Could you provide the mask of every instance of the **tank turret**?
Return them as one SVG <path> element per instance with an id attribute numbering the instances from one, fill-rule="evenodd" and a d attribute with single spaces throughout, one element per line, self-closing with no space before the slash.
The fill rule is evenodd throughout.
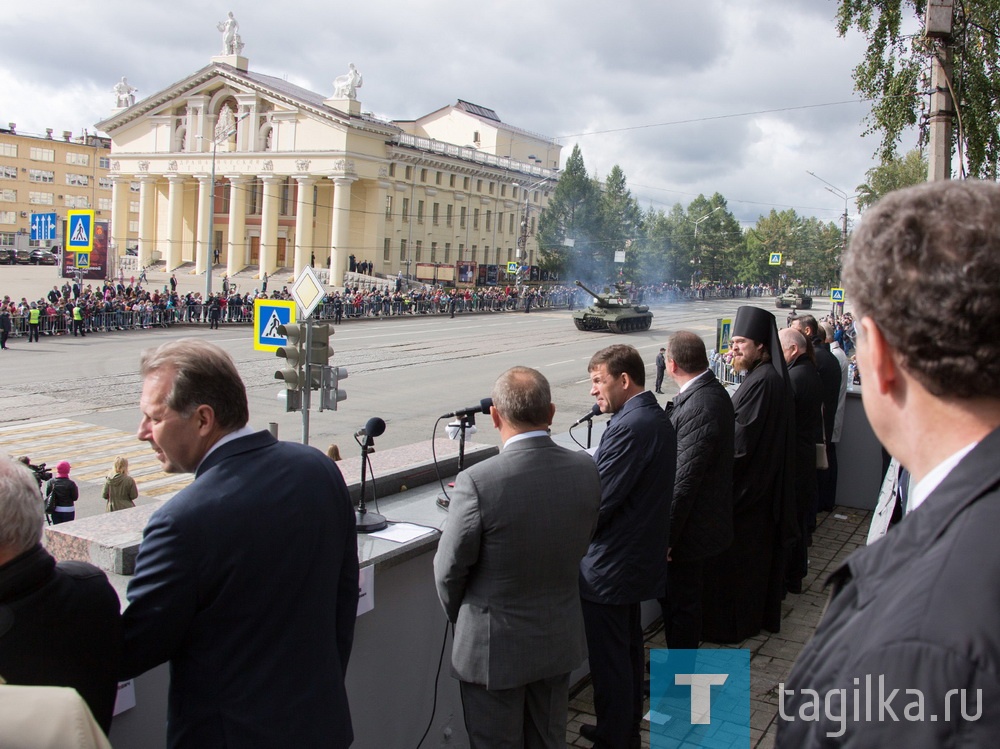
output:
<path id="1" fill-rule="evenodd" d="M 614 292 L 598 293 L 589 288 L 577 279 L 574 283 L 592 295 L 594 302 L 584 309 L 574 312 L 573 319 L 578 330 L 593 331 L 609 330 L 615 333 L 623 333 L 650 329 L 652 314 L 646 305 L 633 305 L 624 284 L 616 284 Z"/>

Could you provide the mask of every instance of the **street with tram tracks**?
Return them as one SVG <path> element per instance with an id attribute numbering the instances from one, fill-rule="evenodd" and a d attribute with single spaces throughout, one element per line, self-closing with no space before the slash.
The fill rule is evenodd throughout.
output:
<path id="1" fill-rule="evenodd" d="M 677 329 L 693 330 L 713 345 L 717 317 L 731 317 L 739 305 L 749 303 L 774 311 L 773 298 L 759 297 L 749 299 L 715 299 L 655 305 L 651 329 L 626 335 L 577 331 L 567 309 L 470 314 L 350 320 L 335 328 L 332 363 L 350 371 L 340 386 L 349 394 L 336 411 L 310 412 L 310 443 L 323 449 L 335 442 L 350 456 L 351 435 L 372 416 L 384 418 L 388 426 L 375 449 L 384 449 L 430 440 L 437 417 L 488 397 L 494 378 L 506 368 L 520 364 L 538 368 L 550 381 L 557 410 L 552 430 L 562 433 L 592 406 L 586 365 L 596 349 L 622 341 L 639 348 L 652 378 L 656 352 Z M 191 477 L 162 475 L 148 447 L 135 440 L 141 382 L 137 371 L 139 354 L 144 348 L 185 336 L 205 337 L 230 351 L 247 385 L 253 428 L 277 424 L 281 439 L 302 440 L 302 414 L 285 412 L 281 382 L 273 378 L 281 362 L 271 353 L 253 350 L 250 325 L 223 325 L 218 331 L 194 325 L 74 338 L 53 336 L 31 344 L 20 338 L 2 355 L 0 450 L 51 464 L 66 458 L 74 465 L 74 478 L 81 482 L 80 517 L 103 511 L 99 490 L 116 454 L 127 454 L 140 487 L 140 501 L 151 501 L 182 487 Z M 484 416 L 472 441 L 498 445 L 498 436 Z M 814 314 L 825 315 L 829 306 L 818 301 Z M 669 382 L 661 403 L 672 396 Z"/>

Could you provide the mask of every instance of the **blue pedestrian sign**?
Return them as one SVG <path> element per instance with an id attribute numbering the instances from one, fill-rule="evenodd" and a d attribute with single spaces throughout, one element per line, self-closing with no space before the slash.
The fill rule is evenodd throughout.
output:
<path id="1" fill-rule="evenodd" d="M 782 253 L 778 252 L 772 252 L 769 256 L 769 265 L 776 266 L 781 264 L 782 257 Z"/>
<path id="2" fill-rule="evenodd" d="M 57 222 L 55 213 L 32 213 L 31 220 L 30 239 L 33 241 L 47 241 L 56 239 L 56 230 Z"/>
<path id="3" fill-rule="evenodd" d="M 843 302 L 845 298 L 844 288 L 831 288 L 830 293 L 830 298 L 832 302 Z"/>
<path id="4" fill-rule="evenodd" d="M 91 253 L 87 252 L 77 252 L 75 255 L 76 258 L 75 263 L 75 268 L 79 270 L 88 270 L 90 267 L 90 261 Z"/>
<path id="5" fill-rule="evenodd" d="M 277 300 L 257 299 L 254 303 L 254 349 L 274 352 L 280 347 L 288 345 L 287 338 L 279 334 L 277 329 L 279 325 L 293 324 L 296 320 L 296 302 L 292 300 Z"/>
<path id="6" fill-rule="evenodd" d="M 67 231 L 66 248 L 68 252 L 89 253 L 93 251 L 94 235 L 94 222 L 95 212 L 91 210 L 69 210 L 67 214 Z"/>

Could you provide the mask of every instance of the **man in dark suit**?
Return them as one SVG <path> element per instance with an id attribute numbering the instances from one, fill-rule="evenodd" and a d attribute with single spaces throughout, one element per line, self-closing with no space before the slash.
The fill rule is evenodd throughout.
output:
<path id="1" fill-rule="evenodd" d="M 450 511 L 434 561 L 436 588 L 449 620 L 455 624 L 452 657 L 453 673 L 460 679 L 466 724 L 472 748 L 530 746 L 556 749 L 565 746 L 570 672 L 586 657 L 578 578 L 580 563 L 596 524 L 602 489 L 597 469 L 591 456 L 557 446 L 547 434 L 555 409 L 547 380 L 536 370 L 517 366 L 501 375 L 493 387 L 491 417 L 504 442 L 501 453 L 458 474 Z"/>
<path id="2" fill-rule="evenodd" d="M 838 746 L 904 747 L 995 746 L 1000 730 L 1000 547 L 997 542 L 1000 513 L 1000 344 L 991 323 L 1000 317 L 1000 186 L 994 183 L 943 180 L 891 193 L 867 210 L 845 254 L 844 284 L 854 301 L 857 318 L 857 359 L 862 375 L 864 408 L 876 436 L 911 474 L 906 515 L 887 535 L 849 556 L 831 576 L 832 595 L 814 638 L 803 649 L 782 692 L 777 747 Z M 869 715 L 857 705 L 878 705 Z"/>
<path id="3" fill-rule="evenodd" d="M 132 677 L 168 660 L 171 666 L 167 732 L 168 746 L 189 748 L 306 746 L 349 747 L 353 738 L 344 680 L 352 643 L 358 596 L 358 563 L 354 511 L 337 465 L 312 447 L 276 441 L 269 433 L 249 430 L 246 390 L 230 357 L 218 347 L 198 339 L 181 339 L 144 352 L 140 363 L 143 385 L 138 439 L 149 442 L 166 473 L 195 472 L 196 480 L 154 513 L 147 525 L 128 592 L 129 605 L 125 614 L 125 677 Z"/>
<path id="4" fill-rule="evenodd" d="M 641 601 L 662 598 L 666 590 L 667 568 L 666 561 L 677 447 L 674 429 L 652 393 L 645 389 L 645 366 L 636 348 L 618 343 L 596 352 L 588 364 L 592 393 L 602 413 L 612 414 L 594 456 L 601 477 L 602 496 L 596 532 L 580 565 L 581 591 L 597 726 L 583 725 L 580 733 L 603 749 L 632 749 L 639 747 L 643 702 L 644 652 L 640 614 Z"/>
<path id="5" fill-rule="evenodd" d="M 798 594 L 802 592 L 802 582 L 808 572 L 808 541 L 810 534 L 808 526 L 811 517 L 814 522 L 817 491 L 817 445 L 823 444 L 822 412 L 823 406 L 823 386 L 816 366 L 808 355 L 808 341 L 796 328 L 784 328 L 779 333 L 792 391 L 794 407 L 794 486 L 796 517 L 799 538 L 786 552 L 786 584 L 788 592 Z"/>
<path id="6" fill-rule="evenodd" d="M 734 410 L 730 396 L 709 368 L 705 344 L 699 336 L 689 331 L 679 331 L 670 338 L 666 365 L 669 376 L 681 389 L 666 409 L 677 436 L 677 464 L 671 508 L 667 595 L 660 600 L 668 649 L 697 649 L 701 640 L 703 574 L 705 561 L 725 550 L 733 540 L 732 478 L 734 457 Z"/>

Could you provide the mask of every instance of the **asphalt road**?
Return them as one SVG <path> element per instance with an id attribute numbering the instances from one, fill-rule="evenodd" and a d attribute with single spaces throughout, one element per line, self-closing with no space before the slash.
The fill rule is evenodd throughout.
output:
<path id="1" fill-rule="evenodd" d="M 420 316 L 347 322 L 338 327 L 332 340 L 334 364 L 348 368 L 349 376 L 342 384 L 348 395 L 336 411 L 310 412 L 310 443 L 324 449 L 332 442 L 340 444 L 346 459 L 354 453 L 351 435 L 375 415 L 387 421 L 386 433 L 375 441 L 378 450 L 429 440 L 439 416 L 487 398 L 496 375 L 513 365 L 535 366 L 549 378 L 557 410 L 552 430 L 562 432 L 592 407 L 586 363 L 594 352 L 610 343 L 626 342 L 637 347 L 646 362 L 651 390 L 656 351 L 676 329 L 693 330 L 713 346 L 717 318 L 733 316 L 743 300 L 707 300 L 654 307 L 655 317 L 650 331 L 625 335 L 576 331 L 567 310 L 448 316 Z M 250 326 L 224 326 L 215 332 L 196 326 L 73 337 L 45 338 L 35 345 L 16 338 L 0 358 L 0 451 L 54 463 L 63 458 L 70 459 L 84 499 L 78 504 L 78 517 L 103 511 L 99 490 L 116 454 L 127 454 L 140 485 L 141 501 L 151 501 L 178 488 L 174 478 L 160 474 L 148 446 L 134 440 L 141 384 L 137 371 L 138 355 L 144 348 L 186 336 L 203 337 L 220 345 L 232 354 L 248 387 L 252 427 L 263 428 L 276 422 L 281 439 L 302 441 L 302 415 L 285 412 L 282 383 L 272 378 L 280 362 L 273 354 L 253 350 Z M 498 436 L 486 416 L 480 418 L 474 441 L 498 445 Z M 48 272 L 38 294 L 55 282 L 51 268 L 30 270 Z M 773 310 L 773 301 L 764 297 L 749 302 Z M 6 278 L 0 267 L 0 293 L 16 294 L 4 288 Z M 676 390 L 668 379 L 662 403 Z M 182 278 L 181 286 L 201 280 Z M 814 311 L 826 315 L 826 304 Z M 778 311 L 780 326 L 786 313 Z"/>

